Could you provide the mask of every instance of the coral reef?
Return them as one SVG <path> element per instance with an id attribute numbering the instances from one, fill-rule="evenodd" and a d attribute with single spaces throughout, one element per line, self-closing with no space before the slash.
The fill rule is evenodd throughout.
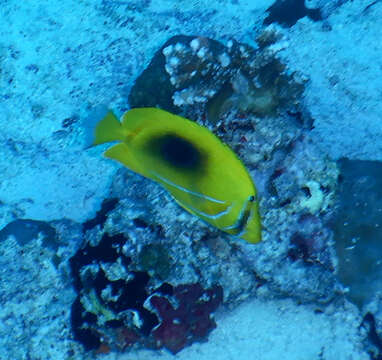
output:
<path id="1" fill-rule="evenodd" d="M 326 224 L 332 213 L 338 173 L 336 164 L 323 157 L 309 138 L 312 121 L 301 100 L 305 82 L 303 76 L 291 73 L 278 58 L 278 53 L 283 47 L 283 36 L 271 26 L 258 35 L 258 49 L 231 40 L 225 45 L 210 39 L 194 36 L 176 36 L 167 41 L 156 54 L 147 68 L 136 81 L 129 96 L 130 106 L 159 106 L 180 113 L 207 126 L 240 155 L 259 188 L 265 242 L 253 248 L 237 243 L 198 220 L 182 212 L 157 186 L 121 170 L 114 180 L 112 196 L 129 199 L 135 204 L 134 208 L 126 202 L 111 215 L 105 225 L 108 231 L 122 232 L 145 246 L 151 242 L 149 228 L 161 228 L 161 239 L 170 253 L 175 271 L 168 274 L 167 282 L 178 285 L 183 277 L 189 282 L 199 281 L 206 286 L 211 286 L 215 278 L 224 289 L 225 302 L 231 303 L 247 297 L 255 290 L 290 295 L 302 301 L 328 301 L 342 290 L 335 277 L 335 257 L 331 231 Z M 136 229 L 131 219 L 137 217 L 147 225 L 145 229 Z M 159 89 L 154 98 L 142 96 L 149 89 Z M 131 253 L 137 253 L 139 246 L 131 243 Z M 300 275 L 295 277 L 297 269 Z"/>
<path id="2" fill-rule="evenodd" d="M 230 107 L 234 102 L 241 110 L 264 116 L 277 114 L 281 108 L 287 109 L 293 112 L 296 103 L 303 90 L 302 82 L 297 82 L 292 75 L 288 75 L 285 71 L 285 66 L 273 56 L 275 50 L 270 48 L 273 42 L 269 40 L 266 47 L 263 40 L 263 51 L 257 51 L 253 48 L 245 44 L 230 40 L 226 46 L 215 40 L 203 37 L 177 35 L 168 40 L 154 56 L 150 64 L 137 79 L 129 95 L 129 103 L 131 107 L 157 106 L 170 111 L 177 112 L 190 105 L 199 105 L 199 111 L 209 115 L 209 122 L 218 122 L 221 111 Z"/>
<path id="3" fill-rule="evenodd" d="M 321 156 L 309 139 L 311 119 L 300 100 L 305 83 L 298 74 L 290 74 L 285 66 L 276 57 L 282 46 L 282 37 L 272 26 L 259 36 L 259 49 L 230 40 L 226 46 L 208 38 L 179 35 L 168 40 L 157 53 L 148 67 L 137 80 L 129 97 L 131 106 L 149 106 L 158 105 L 169 110 L 176 110 L 208 126 L 237 152 L 246 164 L 259 187 L 265 242 L 254 248 L 236 241 L 181 210 L 160 187 L 122 168 L 117 174 L 111 188 L 111 197 L 120 199 L 118 206 L 108 213 L 103 226 L 87 230 L 86 236 L 91 244 L 103 244 L 102 236 L 122 236 L 126 239 L 122 249 L 129 259 L 129 270 L 150 276 L 146 281 L 151 293 L 166 283 L 174 289 L 185 284 L 199 284 L 206 289 L 219 285 L 224 289 L 224 301 L 231 306 L 254 293 L 288 295 L 302 301 L 327 302 L 341 291 L 334 274 L 335 264 L 331 232 L 325 224 L 331 213 L 338 172 L 335 164 Z M 161 89 L 152 96 L 145 96 L 153 89 Z M 120 269 L 121 264 L 117 264 L 110 267 Z"/>
<path id="4" fill-rule="evenodd" d="M 160 294 L 160 289 L 158 294 L 154 293 L 149 300 L 152 309 L 156 311 L 161 321 L 159 326 L 153 330 L 153 335 L 157 342 L 157 347 L 162 345 L 174 353 L 178 352 L 187 345 L 197 340 L 204 340 L 208 334 L 216 325 L 211 315 L 215 311 L 222 301 L 223 297 L 223 292 L 222 287 L 218 286 L 205 290 L 197 283 L 176 286 L 172 291 L 170 299 Z M 176 304 L 175 306 L 171 304 L 170 300 Z"/>
<path id="5" fill-rule="evenodd" d="M 207 126 L 234 150 L 245 163 L 259 189 L 264 242 L 253 246 L 234 239 L 182 210 L 160 186 L 121 168 L 113 180 L 110 197 L 119 201 L 107 211 L 101 211 L 102 222 L 84 226 L 86 245 L 71 261 L 78 296 L 72 310 L 72 324 L 75 335 L 88 348 L 126 349 L 132 346 L 165 347 L 175 353 L 193 341 L 203 338 L 215 325 L 209 315 L 221 301 L 232 307 L 252 295 L 261 297 L 288 296 L 305 303 L 326 304 L 344 292 L 335 275 L 336 263 L 332 232 L 326 223 L 332 218 L 338 174 L 337 164 L 323 156 L 309 138 L 312 120 L 301 99 L 305 82 L 302 76 L 291 73 L 276 55 L 284 45 L 282 36 L 271 26 L 258 36 L 258 49 L 231 40 L 225 45 L 207 38 L 181 35 L 172 38 L 163 45 L 147 68 L 137 80 L 129 96 L 130 106 L 158 106 L 176 112 Z M 153 89 L 160 89 L 149 97 Z"/>
<path id="6" fill-rule="evenodd" d="M 125 254 L 124 246 L 128 240 L 121 234 L 113 236 L 105 234 L 98 244 L 88 244 L 78 251 L 70 260 L 74 282 L 78 295 L 72 306 L 71 317 L 72 328 L 75 338 L 83 344 L 87 350 L 95 349 L 105 351 L 105 349 L 124 350 L 135 344 L 152 348 L 165 347 L 174 354 L 195 341 L 204 340 L 208 334 L 216 325 L 211 315 L 223 300 L 222 288 L 218 285 L 205 290 L 199 283 L 173 286 L 163 281 L 158 288 L 151 279 L 159 272 L 150 276 L 148 272 L 136 270 L 137 265 Z M 149 257 L 156 259 L 161 253 L 153 254 L 154 247 L 148 250 L 146 246 L 138 257 L 145 267 L 155 265 Z"/>

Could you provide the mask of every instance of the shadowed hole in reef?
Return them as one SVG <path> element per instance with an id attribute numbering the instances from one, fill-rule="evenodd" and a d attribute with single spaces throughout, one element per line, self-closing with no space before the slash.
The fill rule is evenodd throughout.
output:
<path id="1" fill-rule="evenodd" d="M 107 214 L 114 209 L 117 205 L 119 200 L 114 198 L 110 198 L 112 199 L 106 199 L 102 202 L 101 207 L 101 209 L 97 212 L 95 217 L 83 223 L 83 231 L 86 231 L 91 229 L 98 225 L 104 226 L 103 225 L 107 218 Z"/>
<path id="2" fill-rule="evenodd" d="M 338 275 L 343 284 L 349 288 L 348 296 L 356 305 L 361 306 L 369 302 L 375 294 L 377 290 L 382 288 L 382 167 L 382 163 L 377 161 L 368 161 L 342 159 L 337 162 L 340 169 L 340 181 L 338 195 L 338 203 L 336 215 L 333 225 L 337 253 L 339 261 L 338 270 Z"/>
<path id="3" fill-rule="evenodd" d="M 371 359 L 380 360 L 382 359 L 382 340 L 380 336 L 378 335 L 376 322 L 374 316 L 369 312 L 367 313 L 366 313 L 362 321 L 361 326 L 365 328 L 368 334 L 368 337 L 370 341 L 376 348 L 378 352 L 378 354 L 371 354 L 370 352 L 371 358 Z"/>
<path id="4" fill-rule="evenodd" d="M 13 235 L 20 246 L 25 246 L 30 240 L 35 239 L 38 235 L 42 235 L 42 243 L 45 247 L 49 247 L 53 250 L 57 250 L 59 243 L 57 237 L 56 230 L 51 226 L 47 222 L 29 219 L 17 219 L 7 224 L 0 232 L 0 241 L 3 241 L 9 236 Z"/>
<path id="5" fill-rule="evenodd" d="M 75 340 L 81 342 L 86 350 L 99 349 L 103 346 L 107 346 L 111 349 L 125 350 L 134 344 L 138 346 L 158 349 L 164 347 L 174 354 L 196 341 L 207 338 L 208 334 L 217 326 L 213 318 L 213 313 L 223 300 L 223 289 L 217 285 L 206 289 L 197 283 L 185 284 L 174 286 L 164 281 L 155 288 L 149 285 L 150 279 L 168 274 L 168 268 L 159 271 L 157 251 L 161 261 L 170 261 L 158 244 L 147 244 L 138 257 L 139 263 L 134 262 L 123 251 L 123 247 L 129 239 L 122 234 L 110 235 L 105 233 L 97 245 L 87 243 L 70 259 L 70 263 L 74 285 L 78 295 L 71 309 L 71 326 Z"/>
<path id="6" fill-rule="evenodd" d="M 83 344 L 86 350 L 97 349 L 101 344 L 101 330 L 97 329 L 100 316 L 108 317 L 107 325 L 113 328 L 125 325 L 118 315 L 128 309 L 139 311 L 141 321 L 140 332 L 147 337 L 151 331 L 158 323 L 157 316 L 143 307 L 144 302 L 149 296 L 146 287 L 150 277 L 146 272 L 136 271 L 129 271 L 130 275 L 129 280 L 110 280 L 102 269 L 102 265 L 112 264 L 120 261 L 127 271 L 130 264 L 130 258 L 124 255 L 121 250 L 127 240 L 122 234 L 111 236 L 105 233 L 97 246 L 92 246 L 88 244 L 81 249 L 70 259 L 70 263 L 74 286 L 79 295 L 71 307 L 71 326 L 75 339 Z M 115 300 L 106 300 L 102 295 L 106 288 L 110 288 L 111 298 Z M 85 272 L 87 266 L 101 265 L 96 270 Z M 91 304 L 85 308 L 84 303 Z M 115 318 L 110 318 L 112 313 Z"/>
<path id="7" fill-rule="evenodd" d="M 318 21 L 322 20 L 322 16 L 319 9 L 310 9 L 305 6 L 305 0 L 277 0 L 266 10 L 269 14 L 264 21 L 264 25 L 268 25 L 275 22 L 281 25 L 286 27 L 290 27 L 294 25 L 298 20 L 306 16 L 314 21 Z"/>
<path id="8" fill-rule="evenodd" d="M 93 349 L 97 349 L 101 344 L 100 335 L 90 329 L 83 328 L 83 323 L 95 323 L 97 319 L 95 315 L 84 311 L 83 307 L 80 301 L 80 297 L 77 297 L 71 308 L 71 325 L 72 329 L 75 339 L 83 344 L 84 348 L 88 351 Z"/>

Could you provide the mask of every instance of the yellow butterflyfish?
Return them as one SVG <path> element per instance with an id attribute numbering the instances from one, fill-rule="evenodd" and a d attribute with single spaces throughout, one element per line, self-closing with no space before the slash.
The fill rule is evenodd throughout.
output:
<path id="1" fill-rule="evenodd" d="M 93 145 L 116 141 L 118 142 L 106 151 L 104 155 L 121 163 L 131 170 L 161 184 L 183 208 L 225 232 L 239 237 L 251 243 L 261 242 L 261 222 L 256 188 L 247 170 L 233 151 L 208 129 L 192 121 L 157 108 L 135 108 L 124 113 L 120 122 L 113 112 L 109 111 L 95 127 Z"/>

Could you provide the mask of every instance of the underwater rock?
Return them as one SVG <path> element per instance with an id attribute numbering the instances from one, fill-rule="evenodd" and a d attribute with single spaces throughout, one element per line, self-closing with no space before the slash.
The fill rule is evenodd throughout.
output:
<path id="1" fill-rule="evenodd" d="M 348 287 L 347 297 L 359 306 L 366 305 L 382 288 L 382 246 L 381 242 L 382 234 L 382 163 L 377 161 L 350 160 L 345 158 L 338 161 L 340 172 L 340 181 L 338 193 L 338 203 L 336 215 L 333 224 L 335 244 L 338 257 L 338 275 L 343 284 Z"/>
<path id="2" fill-rule="evenodd" d="M 1 359 L 9 359 L 38 358 L 42 360 L 59 359 L 74 351 L 81 357 L 82 352 L 81 348 L 72 338 L 68 324 L 70 317 L 70 307 L 76 296 L 75 292 L 71 285 L 70 271 L 68 261 L 80 239 L 78 231 L 78 224 L 67 220 L 48 222 L 18 219 L 7 225 L 0 233 L 0 265 L 2 276 L 0 295 L 2 307 L 0 315 Z"/>
<path id="3" fill-rule="evenodd" d="M 97 212 L 94 218 L 90 219 L 83 223 L 83 230 L 86 231 L 95 227 L 98 225 L 104 226 L 103 225 L 107 218 L 107 214 L 115 208 L 118 203 L 118 199 L 108 198 L 103 201 L 101 205 L 101 209 L 97 211 Z"/>
<path id="4" fill-rule="evenodd" d="M 318 21 L 322 20 L 322 16 L 319 9 L 310 9 L 305 6 L 305 0 L 277 0 L 266 10 L 269 14 L 267 18 L 264 20 L 264 24 L 268 25 L 275 22 L 283 26 L 288 27 L 292 26 L 300 19 L 307 16 L 314 21 Z"/>
<path id="5" fill-rule="evenodd" d="M 192 107 L 208 114 L 210 122 L 215 123 L 220 119 L 221 112 L 234 104 L 243 111 L 252 112 L 260 116 L 276 115 L 280 110 L 295 112 L 298 100 L 303 90 L 303 82 L 285 71 L 285 66 L 275 57 L 278 51 L 277 47 L 270 47 L 278 36 L 274 35 L 274 41 L 263 41 L 261 50 L 256 50 L 246 44 L 230 40 L 226 46 L 215 40 L 204 37 L 177 35 L 167 41 L 154 56 L 150 64 L 137 79 L 129 95 L 129 103 L 131 107 L 142 107 L 157 106 L 172 112 L 179 113 L 182 107 Z"/>
<path id="6" fill-rule="evenodd" d="M 307 4 L 309 9 L 319 9 L 322 17 L 324 19 L 328 18 L 330 15 L 336 11 L 338 12 L 338 8 L 342 6 L 344 4 L 354 0 L 334 0 L 330 1 L 322 0 L 306 0 L 306 6 Z"/>
<path id="7" fill-rule="evenodd" d="M 110 196 L 121 199 L 118 206 L 108 214 L 103 231 L 112 234 L 122 233 L 129 239 L 124 246 L 137 268 L 155 275 L 150 281 L 159 286 L 163 281 L 174 286 L 186 283 L 200 283 L 205 288 L 219 284 L 224 290 L 224 302 L 232 306 L 258 292 L 293 297 L 300 301 L 325 303 L 341 292 L 334 273 L 335 255 L 332 243 L 332 233 L 325 223 L 332 213 L 338 173 L 335 163 L 324 157 L 309 139 L 312 120 L 301 99 L 305 81 L 300 79 L 298 74 L 291 74 L 285 64 L 278 60 L 278 53 L 286 44 L 276 27 L 270 26 L 257 36 L 259 44 L 257 49 L 233 40 L 224 45 L 208 38 L 181 35 L 171 38 L 156 54 L 153 60 L 136 82 L 129 97 L 131 106 L 159 106 L 177 112 L 208 127 L 237 153 L 256 182 L 259 191 L 264 241 L 254 248 L 248 247 L 202 222 L 194 216 L 185 213 L 158 185 L 122 169 L 115 175 Z M 152 257 L 150 266 L 140 264 L 138 256 L 143 248 L 148 249 L 159 241 L 168 254 L 163 259 L 170 259 L 170 271 L 154 270 L 160 264 Z M 147 88 L 160 89 L 152 100 L 146 93 Z"/>
<path id="8" fill-rule="evenodd" d="M 41 234 L 43 238 L 43 243 L 48 246 L 51 246 L 57 248 L 57 236 L 56 231 L 48 222 L 40 221 L 29 219 L 17 219 L 7 224 L 0 232 L 0 242 L 4 241 L 8 236 L 14 236 L 19 245 L 23 246 Z"/>
<path id="9" fill-rule="evenodd" d="M 337 186 L 338 170 L 335 163 L 323 158 L 313 144 L 305 138 L 294 141 L 288 149 L 279 149 L 272 160 L 265 161 L 257 167 L 268 174 L 263 191 L 261 204 L 264 242 L 255 247 L 242 249 L 242 255 L 246 263 L 266 283 L 258 290 L 265 294 L 269 291 L 274 294 L 286 294 L 302 302 L 327 303 L 342 291 L 335 274 L 336 257 L 333 244 L 333 233 L 326 223 L 331 219 L 335 202 L 335 193 Z M 308 186 L 312 182 L 318 185 L 319 196 L 310 190 Z"/>
<path id="10" fill-rule="evenodd" d="M 378 359 L 382 358 L 382 291 L 379 291 L 373 298 L 371 302 L 367 303 L 362 310 L 363 310 L 364 316 L 363 321 L 361 325 L 365 328 L 368 334 L 368 344 L 365 346 L 369 347 L 368 352 L 373 355 L 373 358 Z"/>
<path id="11" fill-rule="evenodd" d="M 222 288 L 218 285 L 205 289 L 198 283 L 185 284 L 174 286 L 162 281 L 158 287 L 148 272 L 138 270 L 123 248 L 129 240 L 121 234 L 110 236 L 105 233 L 96 247 L 89 242 L 73 256 L 70 261 L 74 283 L 78 295 L 72 306 L 71 315 L 71 325 L 75 339 L 83 344 L 86 350 L 96 350 L 105 349 L 124 350 L 134 345 L 158 349 L 164 347 L 174 354 L 196 341 L 205 339 L 210 331 L 216 327 L 212 314 L 223 300 Z M 158 265 L 157 260 L 153 262 L 148 258 L 153 258 L 153 244 L 149 250 L 147 246 L 137 258 L 147 266 Z"/>
<path id="12" fill-rule="evenodd" d="M 171 260 L 169 256 L 168 252 L 164 246 L 160 244 L 148 244 L 143 247 L 139 254 L 139 263 L 142 270 L 152 274 L 160 279 L 167 279 L 170 273 L 171 267 Z"/>
<path id="13" fill-rule="evenodd" d="M 170 81 L 170 77 L 165 68 L 166 60 L 162 52 L 166 47 L 188 38 L 187 36 L 179 35 L 168 40 L 153 57 L 149 65 L 136 80 L 129 94 L 128 99 L 129 103 L 132 108 L 139 107 L 146 107 L 157 106 L 161 108 L 175 113 L 177 109 L 173 103 L 171 97 L 175 89 L 174 85 Z"/>
<path id="14" fill-rule="evenodd" d="M 164 281 L 174 286 L 182 284 L 199 282 L 206 288 L 218 283 L 224 290 L 224 301 L 231 306 L 267 288 L 269 294 L 295 297 L 299 301 L 326 302 L 333 298 L 338 290 L 334 273 L 335 255 L 333 245 L 333 236 L 325 221 L 331 216 L 338 173 L 335 163 L 323 159 L 311 143 L 294 140 L 294 146 L 283 152 L 281 143 L 288 140 L 275 141 L 275 147 L 281 146 L 272 157 L 266 149 L 273 149 L 272 136 L 262 149 L 266 159 L 257 165 L 264 174 L 265 184 L 261 188 L 261 200 L 264 242 L 254 246 L 247 245 L 214 229 L 196 217 L 183 211 L 160 186 L 124 169 L 120 170 L 114 179 L 111 196 L 124 199 L 108 216 L 103 230 L 114 233 L 121 232 L 129 239 L 123 247 L 140 270 L 148 269 L 148 265 L 141 265 L 140 251 L 160 243 L 167 253 L 162 259 L 171 259 L 170 271 L 159 281 L 151 279 L 158 287 Z M 310 207 L 305 205 L 312 195 L 305 188 L 309 180 L 321 183 L 322 199 L 318 206 Z M 244 143 L 240 151 L 247 164 L 253 164 L 249 159 L 258 143 L 252 140 Z M 235 142 L 243 132 L 249 140 L 254 137 L 249 131 L 236 128 L 236 133 L 231 138 Z M 258 131 L 266 133 L 272 121 L 278 123 L 276 118 L 269 121 L 259 122 Z M 163 265 L 154 258 L 148 262 L 152 264 L 150 270 L 146 270 L 160 278 L 153 264 L 160 264 L 159 270 Z M 235 122 L 233 116 L 227 116 L 227 134 L 234 133 L 230 126 Z M 296 186 L 296 191 L 290 192 L 291 185 Z M 266 189 L 273 187 L 272 193 Z M 278 183 L 273 181 L 279 177 Z"/>
<path id="15" fill-rule="evenodd" d="M 179 106 L 184 102 L 180 100 L 180 95 L 183 91 L 182 97 L 186 97 L 185 92 L 191 95 L 185 100 L 189 103 L 199 102 L 211 98 L 216 92 L 210 88 L 212 78 L 216 83 L 215 87 L 220 88 L 228 80 L 229 74 L 233 70 L 230 66 L 230 59 L 225 46 L 217 41 L 212 39 L 190 36 L 178 35 L 169 39 L 154 56 L 148 67 L 143 72 L 136 80 L 129 94 L 129 103 L 132 108 L 137 107 L 141 107 L 158 106 L 163 109 L 173 112 L 179 112 Z M 173 98 L 174 91 L 179 98 L 176 102 Z M 221 66 L 222 61 L 226 66 Z M 152 96 L 147 95 L 153 92 Z"/>
<path id="16" fill-rule="evenodd" d="M 379 310 L 373 312 L 367 312 L 363 318 L 361 325 L 362 328 L 366 330 L 367 334 L 367 338 L 364 341 L 364 346 L 368 353 L 371 359 L 376 359 L 378 360 L 382 358 L 382 340 L 381 325 L 374 315 L 376 313 L 380 313 L 381 306 L 380 300 L 376 303 L 379 303 Z"/>
<path id="17" fill-rule="evenodd" d="M 274 297 L 291 297 L 300 302 L 325 304 L 342 292 L 335 275 L 335 258 L 332 233 L 326 224 L 332 213 L 338 174 L 337 165 L 324 157 L 309 139 L 312 121 L 301 100 L 304 84 L 277 59 L 277 52 L 285 45 L 274 27 L 270 27 L 259 35 L 259 49 L 231 40 L 226 46 L 207 38 L 181 35 L 170 39 L 155 56 L 149 66 L 137 80 L 129 98 L 131 106 L 159 106 L 168 110 L 180 112 L 187 117 L 205 125 L 233 149 L 247 167 L 259 190 L 264 242 L 256 246 L 244 243 L 216 229 L 180 208 L 167 192 L 158 185 L 122 167 L 114 177 L 110 193 L 111 199 L 120 199 L 109 210 L 101 211 L 100 221 L 91 222 L 83 227 L 86 244 L 72 259 L 72 269 L 78 296 L 72 310 L 72 326 L 75 337 L 89 349 L 125 349 L 133 346 L 155 348 L 162 346 L 175 353 L 191 342 L 204 338 L 215 325 L 209 314 L 222 302 L 232 307 L 251 296 Z M 149 89 L 161 89 L 151 98 Z M 91 340 L 87 345 L 85 337 Z"/>
<path id="18" fill-rule="evenodd" d="M 189 283 L 199 282 L 205 289 L 217 283 L 224 288 L 225 301 L 234 301 L 247 297 L 258 281 L 253 276 L 251 270 L 243 267 L 240 261 L 240 254 L 236 254 L 233 249 L 235 245 L 232 239 L 225 238 L 218 229 L 213 228 L 195 216 L 187 213 L 172 200 L 170 195 L 158 185 L 135 174 L 131 174 L 127 169 L 121 169 L 114 179 L 111 196 L 121 196 L 120 205 L 109 216 L 105 224 L 104 231 L 115 233 L 119 232 L 124 234 L 130 240 L 125 243 L 125 249 L 138 269 L 147 271 L 154 277 L 150 280 L 159 286 L 164 280 L 174 286 Z M 147 255 L 158 246 L 163 254 L 160 262 L 157 254 L 153 257 L 146 258 L 143 254 Z"/>

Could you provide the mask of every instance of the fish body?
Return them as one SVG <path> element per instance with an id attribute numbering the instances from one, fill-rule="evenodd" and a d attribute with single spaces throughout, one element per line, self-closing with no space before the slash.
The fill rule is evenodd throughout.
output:
<path id="1" fill-rule="evenodd" d="M 251 243 L 258 243 L 261 239 L 261 226 L 256 188 L 247 170 L 234 152 L 208 129 L 192 121 L 157 108 L 136 108 L 128 111 L 123 115 L 120 122 L 111 111 L 98 123 L 94 131 L 94 140 L 93 145 L 114 141 L 119 141 L 106 151 L 104 155 L 121 163 L 133 171 L 159 183 L 166 189 L 183 208 L 207 222 L 228 233 L 242 238 Z"/>

